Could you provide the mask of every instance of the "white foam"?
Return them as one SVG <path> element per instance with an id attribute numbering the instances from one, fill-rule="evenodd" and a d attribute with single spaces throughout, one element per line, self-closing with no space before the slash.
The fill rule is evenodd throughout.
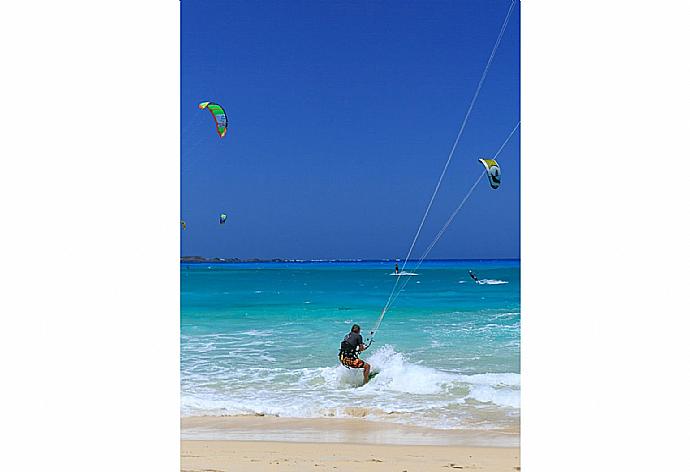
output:
<path id="1" fill-rule="evenodd" d="M 197 415 L 272 415 L 288 417 L 360 417 L 440 428 L 476 427 L 477 422 L 465 422 L 466 415 L 479 414 L 470 411 L 489 411 L 493 408 L 509 409 L 507 414 L 519 414 L 520 402 L 520 375 L 516 373 L 493 373 L 465 374 L 461 372 L 443 371 L 409 361 L 404 354 L 396 352 L 391 346 L 385 345 L 374 350 L 369 358 L 364 358 L 378 375 L 363 387 L 362 369 L 348 369 L 334 362 L 332 366 L 317 368 L 254 367 L 239 371 L 229 366 L 219 369 L 203 363 L 190 365 L 182 378 L 181 412 L 184 416 Z M 242 334 L 261 336 L 267 333 L 253 330 Z M 265 356 L 264 361 L 272 361 Z"/>
<path id="2" fill-rule="evenodd" d="M 505 406 L 515 408 L 520 408 L 520 391 L 515 389 L 499 389 L 486 385 L 471 386 L 469 397 L 481 402 L 488 403 L 492 403 L 499 406 Z"/>
<path id="3" fill-rule="evenodd" d="M 387 390 L 415 394 L 432 394 L 441 392 L 443 384 L 452 381 L 452 375 L 424 366 L 409 363 L 402 354 L 395 352 L 391 346 L 385 345 L 373 354 L 369 360 L 373 370 L 380 373 L 375 379 L 376 383 L 372 383 L 372 388 L 383 391 Z"/>
<path id="4" fill-rule="evenodd" d="M 520 374 L 514 373 L 486 373 L 482 374 L 464 375 L 459 375 L 459 379 L 464 382 L 475 385 L 511 386 L 520 386 Z"/>
<path id="5" fill-rule="evenodd" d="M 274 335 L 270 332 L 266 331 L 252 330 L 254 329 L 250 330 L 249 330 L 242 332 L 237 333 L 237 334 L 242 335 L 255 336 L 266 337 Z"/>
<path id="6" fill-rule="evenodd" d="M 475 282 L 478 284 L 485 285 L 483 284 L 489 285 L 493 285 L 508 284 L 509 282 L 507 281 L 491 279 L 482 279 Z"/>

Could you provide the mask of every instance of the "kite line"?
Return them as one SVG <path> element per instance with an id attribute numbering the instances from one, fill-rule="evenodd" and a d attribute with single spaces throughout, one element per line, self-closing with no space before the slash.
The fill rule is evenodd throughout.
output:
<path id="1" fill-rule="evenodd" d="M 428 204 L 420 222 L 416 232 L 403 263 L 401 271 L 404 272 L 406 266 L 428 216 L 430 210 L 434 202 L 451 161 L 454 156 L 457 146 L 464 132 L 466 125 L 471 114 L 484 82 L 502 39 L 511 15 L 517 0 L 513 0 L 511 3 L 491 53 L 486 64 L 471 101 L 445 163 Z M 381 324 L 386 313 L 395 299 L 397 299 L 396 290 L 400 281 L 400 277 L 396 277 L 396 281 L 383 308 L 374 328 L 370 331 L 369 344 L 373 343 L 373 339 Z M 477 185 L 479 178 L 470 191 L 463 200 L 459 210 Z M 408 281 L 403 284 L 404 288 Z"/>

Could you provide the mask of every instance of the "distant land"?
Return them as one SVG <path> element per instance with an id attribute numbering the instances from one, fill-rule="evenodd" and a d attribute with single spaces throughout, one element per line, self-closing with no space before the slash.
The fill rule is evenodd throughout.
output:
<path id="1" fill-rule="evenodd" d="M 258 262 L 303 262 L 295 259 L 286 259 L 276 258 L 268 259 L 252 258 L 248 259 L 232 258 L 220 258 L 216 257 L 212 258 L 207 258 L 200 256 L 182 256 L 179 262 L 186 263 L 235 263 Z"/>
<path id="2" fill-rule="evenodd" d="M 363 262 L 363 259 L 295 259 L 273 258 L 268 259 L 258 258 L 240 259 L 242 258 L 218 258 L 220 257 L 207 258 L 200 256 L 183 256 L 179 259 L 181 263 L 263 263 L 274 262 L 279 263 L 302 262 Z M 394 259 L 383 259 L 380 261 L 394 261 Z"/>
<path id="3" fill-rule="evenodd" d="M 402 259 L 295 259 L 273 258 L 268 259 L 256 258 L 243 259 L 241 258 L 222 258 L 216 257 L 208 258 L 200 256 L 183 256 L 179 259 L 181 263 L 268 263 L 272 262 L 277 263 L 293 263 L 326 262 L 402 262 Z M 497 258 L 483 258 L 481 259 L 426 259 L 426 261 L 495 261 L 499 260 L 512 261 L 519 261 L 519 258 Z M 417 261 L 417 259 L 409 259 L 409 262 Z"/>

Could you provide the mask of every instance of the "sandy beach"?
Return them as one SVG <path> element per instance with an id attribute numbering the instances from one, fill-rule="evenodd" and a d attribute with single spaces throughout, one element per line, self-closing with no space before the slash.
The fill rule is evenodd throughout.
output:
<path id="1" fill-rule="evenodd" d="M 449 446 L 372 445 L 337 443 L 301 443 L 266 441 L 224 441 L 182 440 L 181 445 L 181 470 L 191 472 L 230 471 L 298 471 L 313 470 L 358 472 L 381 471 L 417 472 L 461 470 L 512 471 L 520 470 L 519 448 Z"/>
<path id="2" fill-rule="evenodd" d="M 260 471 L 269 470 L 292 471 L 316 470 L 345 471 L 445 471 L 452 470 L 517 471 L 520 465 L 519 444 L 519 430 L 490 432 L 429 429 L 403 425 L 378 423 L 359 419 L 340 419 L 332 418 L 299 419 L 268 417 L 193 417 L 181 419 L 181 471 Z"/>

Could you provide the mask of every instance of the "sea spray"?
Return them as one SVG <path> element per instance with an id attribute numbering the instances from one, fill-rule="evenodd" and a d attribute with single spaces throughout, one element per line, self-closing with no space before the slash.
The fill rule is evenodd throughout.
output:
<path id="1" fill-rule="evenodd" d="M 426 367 L 408 362 L 403 354 L 395 352 L 392 346 L 385 345 L 374 353 L 369 360 L 374 370 L 379 373 L 372 387 L 382 391 L 391 391 L 416 394 L 432 394 L 441 392 L 444 385 L 452 381 L 452 376 L 432 368 Z"/>

